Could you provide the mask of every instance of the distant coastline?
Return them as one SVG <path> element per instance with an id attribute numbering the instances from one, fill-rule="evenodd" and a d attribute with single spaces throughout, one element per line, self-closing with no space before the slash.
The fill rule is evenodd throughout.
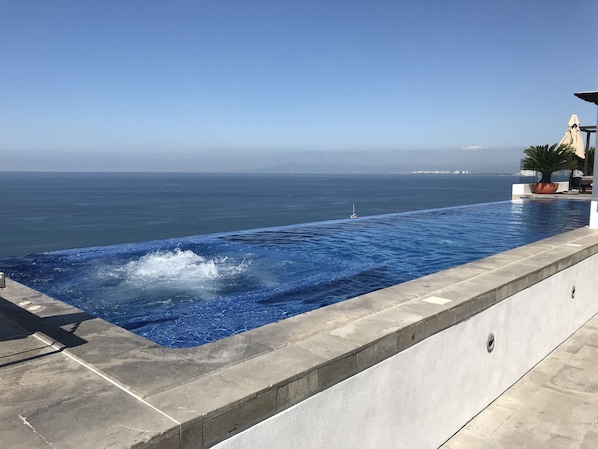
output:
<path id="1" fill-rule="evenodd" d="M 130 171 L 106 170 L 102 171 L 86 170 L 4 170 L 0 169 L 0 175 L 38 174 L 75 175 L 192 175 L 223 175 L 227 176 L 236 175 L 253 175 L 257 176 L 280 175 L 291 175 L 312 176 L 316 175 L 343 176 L 353 176 L 357 175 L 370 176 L 374 176 L 379 175 L 383 176 L 396 175 L 400 176 L 419 175 L 482 176 L 532 176 L 534 173 L 530 171 L 530 175 L 526 171 L 510 172 L 477 172 L 465 170 L 458 171 L 438 170 L 418 170 L 409 172 L 403 171 L 375 171 L 355 170 L 351 171 L 317 170 L 310 171 L 292 170 L 281 170 L 277 171 L 273 170 L 203 171 L 161 171 L 157 170 L 141 171 Z"/>
<path id="2" fill-rule="evenodd" d="M 468 170 L 456 170 L 452 171 L 446 170 L 419 170 L 415 171 L 412 171 L 409 173 L 414 174 L 432 174 L 453 175 L 466 175 L 473 174 Z"/>
<path id="3" fill-rule="evenodd" d="M 203 150 L 175 151 L 167 155 L 148 153 L 123 154 L 107 151 L 84 156 L 83 152 L 67 151 L 60 152 L 28 151 L 14 151 L 15 156 L 2 163 L 1 170 L 20 171 L 37 171 L 108 172 L 112 171 L 127 172 L 200 172 L 219 173 L 223 172 L 280 173 L 399 173 L 408 174 L 412 171 L 427 170 L 451 171 L 464 169 L 473 173 L 514 172 L 520 168 L 521 148 L 500 150 L 480 150 L 476 151 L 459 149 L 447 150 L 343 151 L 302 151 L 298 150 L 278 151 L 244 151 L 240 150 L 214 151 Z"/>
<path id="4" fill-rule="evenodd" d="M 453 171 L 443 170 L 419 170 L 415 171 L 411 171 L 410 174 L 413 175 L 439 175 L 464 176 L 462 175 L 471 176 L 519 176 L 519 173 L 507 172 L 472 172 L 468 170 L 457 170 Z"/>

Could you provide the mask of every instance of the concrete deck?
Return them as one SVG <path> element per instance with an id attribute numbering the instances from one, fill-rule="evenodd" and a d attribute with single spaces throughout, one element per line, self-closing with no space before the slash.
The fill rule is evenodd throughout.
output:
<path id="1" fill-rule="evenodd" d="M 598 314 L 529 372 L 520 380 L 471 421 L 441 448 L 446 449 L 500 449 L 515 448 L 538 449 L 598 449 Z"/>
<path id="2" fill-rule="evenodd" d="M 0 317 L 0 388 L 3 396 L 0 408 L 0 437 L 5 447 L 38 449 L 88 447 L 90 441 L 100 441 L 115 447 L 122 447 L 124 433 L 128 434 L 131 443 L 142 442 L 145 434 L 169 420 L 158 411 L 152 413 L 145 405 L 137 403 L 140 399 L 124 392 L 105 378 L 58 350 Z M 469 423 L 440 449 L 503 449 L 512 448 L 543 449 L 594 449 L 598 447 L 598 314 Z M 98 427 L 95 423 L 105 423 L 102 414 L 116 416 L 118 424 L 112 429 Z M 102 399 L 101 407 L 84 405 L 91 391 L 99 392 Z M 178 447 L 178 436 L 164 434 L 164 447 Z M 61 405 L 61 414 L 48 406 L 57 402 Z M 50 441 L 61 441 L 60 446 L 51 445 Z"/>
<path id="3" fill-rule="evenodd" d="M 153 429 L 172 427 L 175 423 L 161 413 L 148 407 L 142 399 L 124 391 L 100 373 L 74 358 L 60 348 L 51 345 L 0 316 L 0 438 L 3 447 L 9 448 L 46 449 L 51 448 L 132 447 L 156 433 Z M 178 448 L 178 431 L 163 436 L 166 448 Z"/>
<path id="4" fill-rule="evenodd" d="M 598 253 L 598 232 L 583 228 L 462 266 L 362 296 L 196 348 L 180 349 L 164 348 L 8 279 L 6 288 L 0 291 L 0 442 L 6 448 L 96 448 L 101 447 L 171 449 L 208 447 L 351 377 L 408 348 L 483 311 L 563 269 Z M 597 441 L 598 381 L 592 370 L 598 365 L 598 324 L 595 317 L 549 358 L 532 371 L 445 445 L 446 449 L 482 447 L 541 447 L 521 444 L 538 439 L 546 447 L 579 447 L 566 442 Z M 450 299 L 448 305 L 428 301 L 434 297 Z"/>

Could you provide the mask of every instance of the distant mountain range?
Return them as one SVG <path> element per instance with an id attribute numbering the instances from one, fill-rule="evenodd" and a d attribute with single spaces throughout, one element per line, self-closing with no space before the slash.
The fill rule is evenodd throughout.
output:
<path id="1" fill-rule="evenodd" d="M 415 171 L 468 171 L 472 173 L 514 173 L 519 170 L 523 152 L 521 148 L 497 149 L 476 148 L 463 149 L 429 150 L 316 151 L 278 150 L 233 150 L 229 149 L 213 150 L 165 150 L 109 152 L 95 151 L 31 151 L 9 152 L 9 157 L 4 159 L 1 171 L 83 171 L 108 172 L 114 171 L 127 172 L 229 172 L 262 173 L 407 173 Z"/>
<path id="2" fill-rule="evenodd" d="M 247 168 L 243 171 L 250 172 L 273 173 L 407 173 L 419 171 L 431 172 L 436 171 L 512 174 L 519 170 L 522 152 L 519 148 L 512 150 L 480 150 L 476 151 L 466 150 L 437 150 L 378 152 L 315 152 L 289 153 L 281 154 L 276 158 L 286 158 L 291 160 L 263 166 Z"/>

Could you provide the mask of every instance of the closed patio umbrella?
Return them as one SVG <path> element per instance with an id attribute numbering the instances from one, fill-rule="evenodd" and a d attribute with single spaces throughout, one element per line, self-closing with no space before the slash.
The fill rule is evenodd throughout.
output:
<path id="1" fill-rule="evenodd" d="M 572 115 L 569 121 L 569 126 L 560 144 L 565 144 L 570 146 L 578 157 L 585 159 L 585 146 L 580 128 L 580 123 L 576 113 Z"/>

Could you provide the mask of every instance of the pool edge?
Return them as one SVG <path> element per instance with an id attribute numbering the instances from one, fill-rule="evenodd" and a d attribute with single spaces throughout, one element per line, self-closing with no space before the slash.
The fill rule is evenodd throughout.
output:
<path id="1" fill-rule="evenodd" d="M 342 381 L 458 323 L 462 322 L 513 295 L 573 265 L 598 253 L 598 232 L 584 227 L 563 234 L 441 272 L 371 293 L 196 348 L 176 349 L 164 348 L 97 318 L 93 318 L 70 306 L 9 280 L 0 295 L 8 303 L 1 303 L 0 316 L 36 335 L 61 352 L 104 376 L 128 394 L 167 417 L 165 428 L 146 442 L 147 447 L 165 447 L 163 441 L 174 441 L 174 433 L 179 435 L 180 447 L 207 446 L 222 440 Z M 57 317 L 77 318 L 76 324 Z M 31 305 L 40 305 L 41 309 L 30 311 Z M 18 306 L 25 301 L 32 301 L 27 306 Z"/>

